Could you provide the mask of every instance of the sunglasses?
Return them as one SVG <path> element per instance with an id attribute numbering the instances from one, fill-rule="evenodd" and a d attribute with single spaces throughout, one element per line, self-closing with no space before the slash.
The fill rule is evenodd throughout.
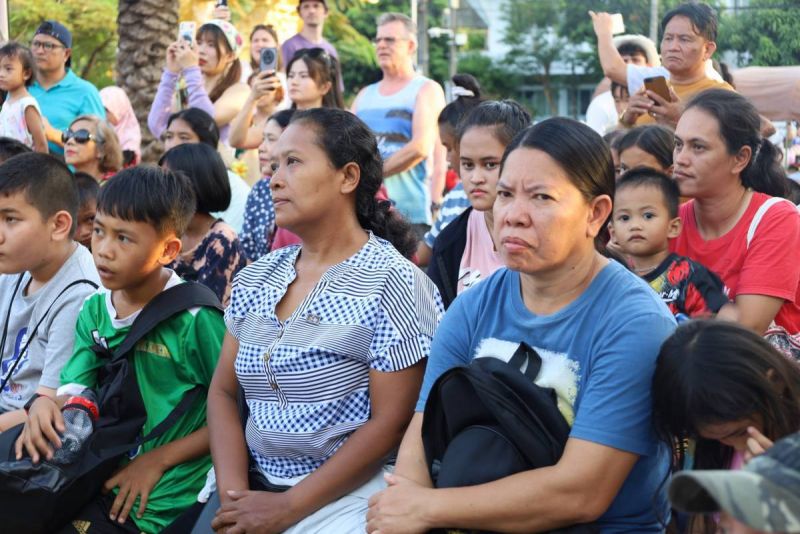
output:
<path id="1" fill-rule="evenodd" d="M 94 140 L 95 136 L 85 129 L 81 129 L 76 131 L 69 130 L 63 131 L 61 137 L 62 143 L 66 144 L 70 139 L 74 139 L 76 143 L 81 144 L 87 144 L 90 140 Z"/>
<path id="2" fill-rule="evenodd" d="M 294 54 L 293 58 L 308 57 L 312 59 L 318 59 L 325 63 L 329 68 L 332 67 L 332 59 L 326 51 L 322 48 L 318 47 L 312 48 L 304 48 L 299 50 Z"/>

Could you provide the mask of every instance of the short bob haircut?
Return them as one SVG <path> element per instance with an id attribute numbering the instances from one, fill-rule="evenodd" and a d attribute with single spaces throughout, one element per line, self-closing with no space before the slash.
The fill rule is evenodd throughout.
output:
<path id="1" fill-rule="evenodd" d="M 107 181 L 101 189 L 97 201 L 97 213 L 106 215 L 128 221 L 145 223 L 151 225 L 159 235 L 163 236 L 171 233 L 178 237 L 182 236 L 194 214 L 196 202 L 192 185 L 187 176 L 151 165 L 140 165 L 122 170 Z"/>
<path id="2" fill-rule="evenodd" d="M 64 163 L 50 155 L 33 152 L 29 152 L 12 157 L 0 165 L 0 194 L 7 196 L 19 193 L 23 193 L 27 202 L 36 208 L 44 221 L 60 211 L 67 211 L 73 219 L 73 232 L 76 225 L 76 221 L 79 204 L 78 192 L 73 180 L 72 174 Z"/>
<path id="3" fill-rule="evenodd" d="M 188 143 L 173 147 L 163 155 L 159 161 L 159 165 L 172 171 L 185 174 L 192 184 L 197 202 L 196 212 L 204 214 L 223 211 L 229 207 L 232 195 L 229 179 L 225 165 L 221 157 L 217 151 L 207 145 L 199 143 Z"/>
<path id="4" fill-rule="evenodd" d="M 564 171 L 572 183 L 580 192 L 586 201 L 590 202 L 601 195 L 606 195 L 613 200 L 615 189 L 615 171 L 610 149 L 602 137 L 588 126 L 575 120 L 561 117 L 554 117 L 529 127 L 519 133 L 506 148 L 501 162 L 500 171 L 502 175 L 504 165 L 510 153 L 519 148 L 530 148 L 542 151 L 555 161 Z M 601 254 L 614 257 L 606 247 L 610 237 L 606 220 L 595 239 L 595 247 Z"/>
<path id="5" fill-rule="evenodd" d="M 214 120 L 208 113 L 198 108 L 188 108 L 171 114 L 167 121 L 167 129 L 171 125 L 174 120 L 181 120 L 185 122 L 199 138 L 199 142 L 210 146 L 216 150 L 218 146 L 220 138 L 220 134 L 219 129 Z"/>
<path id="6" fill-rule="evenodd" d="M 94 115 L 81 115 L 74 119 L 69 125 L 70 129 L 77 121 L 86 121 L 92 123 L 94 127 L 94 135 L 96 143 L 97 151 L 100 156 L 99 167 L 101 172 L 105 173 L 118 171 L 122 168 L 123 160 L 123 156 L 121 146 L 116 133 L 112 126 L 106 121 Z"/>

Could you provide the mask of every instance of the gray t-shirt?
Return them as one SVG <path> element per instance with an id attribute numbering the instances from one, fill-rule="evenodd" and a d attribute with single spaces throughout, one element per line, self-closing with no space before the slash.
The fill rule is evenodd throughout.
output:
<path id="1" fill-rule="evenodd" d="M 60 384 L 59 378 L 61 369 L 72 354 L 77 317 L 84 301 L 96 289 L 86 282 L 69 288 L 59 297 L 63 290 L 72 282 L 84 279 L 100 284 L 90 251 L 79 244 L 76 249 L 52 279 L 32 295 L 24 295 L 32 276 L 26 272 L 15 294 L 20 275 L 16 274 L 0 275 L 0 337 L 5 328 L 6 337 L 0 358 L 0 380 L 5 379 L 20 351 L 26 344 L 29 333 L 38 323 L 47 314 L 12 375 L 0 394 L 0 413 L 22 408 L 39 386 L 57 389 Z M 7 326 L 2 324 L 8 314 L 9 318 Z M 51 310 L 47 309 L 55 302 Z"/>

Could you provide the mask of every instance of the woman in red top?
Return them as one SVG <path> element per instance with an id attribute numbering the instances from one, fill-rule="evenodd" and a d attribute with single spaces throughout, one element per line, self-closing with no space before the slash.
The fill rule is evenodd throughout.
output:
<path id="1" fill-rule="evenodd" d="M 771 201 L 771 197 L 783 197 L 787 191 L 787 179 L 780 163 L 777 149 L 760 135 L 760 118 L 755 108 L 745 97 L 731 91 L 709 90 L 699 94 L 689 102 L 676 128 L 673 171 L 682 195 L 693 199 L 681 206 L 680 215 L 684 224 L 683 231 L 673 244 L 674 251 L 705 265 L 720 276 L 729 290 L 735 306 L 729 306 L 720 318 L 733 320 L 761 334 L 774 322 L 792 334 L 800 332 L 800 263 L 796 258 L 800 245 L 800 215 L 793 203 L 783 200 Z"/>

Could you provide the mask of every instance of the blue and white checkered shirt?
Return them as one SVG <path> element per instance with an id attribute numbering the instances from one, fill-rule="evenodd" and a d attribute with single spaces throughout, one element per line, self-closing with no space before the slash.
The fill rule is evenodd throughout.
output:
<path id="1" fill-rule="evenodd" d="M 250 451 L 262 471 L 273 477 L 290 478 L 310 473 L 331 457 L 347 438 L 370 418 L 369 371 L 392 372 L 409 367 L 428 356 L 432 337 L 443 312 L 441 300 L 434 284 L 385 240 L 370 235 L 368 242 L 352 257 L 330 268 L 287 320 L 279 322 L 274 309 L 296 277 L 295 264 L 301 245 L 287 247 L 271 253 L 242 270 L 236 277 L 225 319 L 230 333 L 240 341 L 234 370 L 244 390 L 250 414 L 244 431 Z"/>

